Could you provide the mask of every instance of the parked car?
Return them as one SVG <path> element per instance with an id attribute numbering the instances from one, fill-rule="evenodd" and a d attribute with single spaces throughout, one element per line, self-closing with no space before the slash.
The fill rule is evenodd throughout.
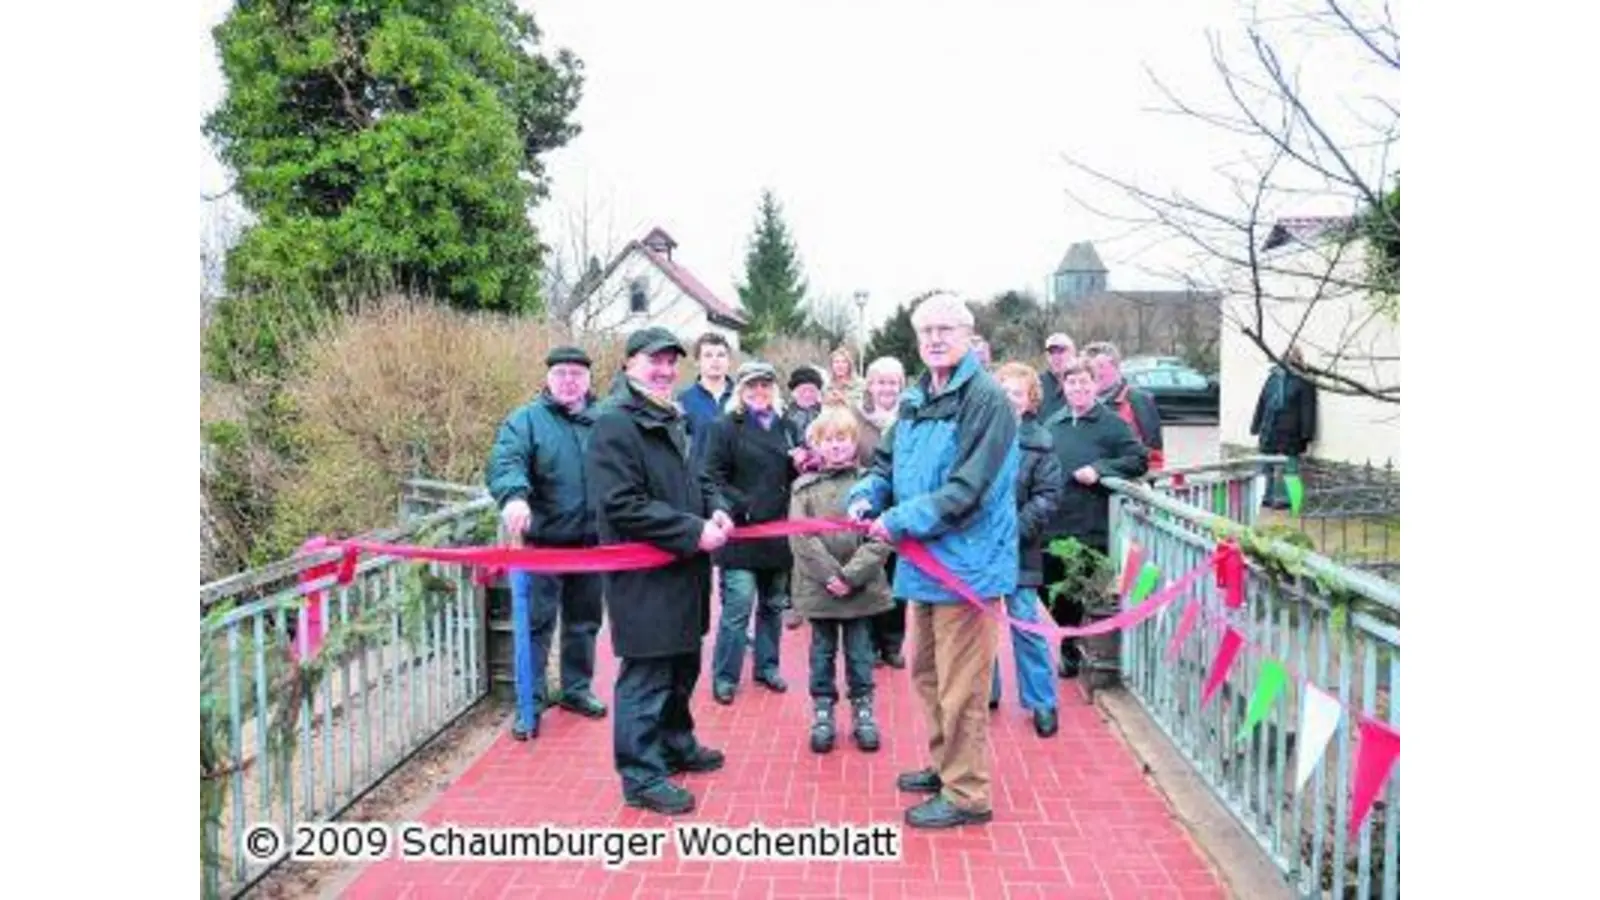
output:
<path id="1" fill-rule="evenodd" d="M 1163 363 L 1124 369 L 1124 376 L 1129 383 L 1148 392 L 1155 401 L 1163 422 L 1179 422 L 1187 424 L 1215 424 L 1219 419 L 1220 392 L 1217 380 L 1181 363 Z"/>
<path id="2" fill-rule="evenodd" d="M 1174 367 L 1186 367 L 1181 357 L 1169 356 L 1137 356 L 1128 358 L 1122 361 L 1121 367 L 1124 373 L 1132 371 L 1141 371 L 1153 368 Z"/>

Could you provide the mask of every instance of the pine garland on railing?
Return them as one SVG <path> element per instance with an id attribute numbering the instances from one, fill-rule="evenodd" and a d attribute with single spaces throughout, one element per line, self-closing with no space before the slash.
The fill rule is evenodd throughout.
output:
<path id="1" fill-rule="evenodd" d="M 374 596 L 367 602 L 356 601 L 352 616 L 337 622 L 324 618 L 326 631 L 316 652 L 303 659 L 294 652 L 293 642 L 269 623 L 259 650 L 253 636 L 239 626 L 238 649 L 240 723 L 259 718 L 254 667 L 243 664 L 258 652 L 263 656 L 267 703 L 266 761 L 245 756 L 239 747 L 240 763 L 232 761 L 227 673 L 219 655 L 218 642 L 229 630 L 219 622 L 236 608 L 232 602 L 221 602 L 208 611 L 201 625 L 200 759 L 202 873 L 221 865 L 220 833 L 230 777 L 261 765 L 275 785 L 292 776 L 297 732 L 305 708 L 330 674 L 392 634 L 393 616 L 400 616 L 402 638 L 411 650 L 419 651 L 427 624 L 455 597 L 456 583 L 431 573 L 428 563 L 402 564 L 398 596 Z M 417 544 L 436 546 L 451 536 L 451 522 L 416 537 Z M 469 534 L 454 536 L 476 541 L 495 534 L 492 516 L 475 522 Z M 295 615 L 306 598 L 301 594 L 298 605 L 284 607 L 287 615 Z M 349 589 L 358 593 L 364 589 L 359 581 Z M 206 895 L 212 897 L 212 888 L 207 878 Z"/>

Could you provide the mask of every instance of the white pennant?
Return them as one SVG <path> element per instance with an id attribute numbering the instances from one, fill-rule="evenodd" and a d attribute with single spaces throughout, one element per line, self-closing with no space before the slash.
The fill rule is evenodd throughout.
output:
<path id="1" fill-rule="evenodd" d="M 1328 744 L 1336 732 L 1343 714 L 1342 707 L 1337 699 L 1314 686 L 1306 684 L 1304 688 L 1296 745 L 1296 792 L 1302 790 L 1319 762 L 1326 752 Z"/>
<path id="2" fill-rule="evenodd" d="M 1267 484 L 1267 479 L 1265 475 L 1258 473 L 1253 477 L 1252 481 L 1254 501 L 1254 520 L 1258 520 L 1264 504 L 1264 500 Z"/>

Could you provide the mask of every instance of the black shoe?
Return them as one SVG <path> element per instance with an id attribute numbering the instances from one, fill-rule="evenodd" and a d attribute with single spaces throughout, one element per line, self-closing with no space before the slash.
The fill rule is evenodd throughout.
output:
<path id="1" fill-rule="evenodd" d="M 897 779 L 896 786 L 900 791 L 912 793 L 936 793 L 942 789 L 942 781 L 936 772 L 930 768 L 901 774 Z"/>
<path id="2" fill-rule="evenodd" d="M 913 828 L 934 829 L 955 827 L 970 824 L 983 824 L 992 820 L 992 811 L 979 812 L 963 810 L 948 801 L 942 795 L 933 797 L 923 803 L 909 809 L 905 812 L 905 822 Z"/>
<path id="3" fill-rule="evenodd" d="M 713 684 L 712 694 L 715 701 L 723 705 L 728 705 L 732 703 L 734 696 L 734 686 L 730 683 L 718 681 Z"/>
<path id="4" fill-rule="evenodd" d="M 1039 737 L 1046 738 L 1053 736 L 1057 732 L 1059 723 L 1056 710 L 1051 709 L 1036 710 L 1033 715 L 1034 728 Z"/>
<path id="5" fill-rule="evenodd" d="M 586 692 L 578 695 L 563 695 L 558 702 L 561 708 L 574 712 L 589 718 L 603 718 L 607 713 L 607 706 L 591 693 Z"/>
<path id="6" fill-rule="evenodd" d="M 1061 679 L 1072 679 L 1078 676 L 1080 668 L 1080 662 L 1075 648 L 1070 645 L 1062 648 L 1059 656 L 1058 673 Z"/>
<path id="7" fill-rule="evenodd" d="M 1001 701 L 997 698 L 991 698 L 988 702 L 988 710 L 994 711 L 998 709 Z"/>
<path id="8" fill-rule="evenodd" d="M 890 667 L 896 669 L 905 669 L 905 661 L 903 655 L 898 651 L 891 651 L 883 655 L 884 662 Z"/>
<path id="9" fill-rule="evenodd" d="M 783 693 L 787 691 L 788 685 L 781 676 L 774 672 L 763 675 L 757 675 L 753 678 L 757 683 L 761 684 L 776 693 Z"/>
<path id="10" fill-rule="evenodd" d="M 689 791 L 669 782 L 664 782 L 644 790 L 624 797 L 626 805 L 666 815 L 676 815 L 691 812 L 695 807 L 695 798 Z"/>
<path id="11" fill-rule="evenodd" d="M 722 751 L 702 746 L 697 748 L 693 754 L 687 757 L 669 760 L 667 765 L 670 772 L 674 774 L 711 772 L 721 769 L 725 763 L 725 755 Z"/>
<path id="12" fill-rule="evenodd" d="M 539 726 L 536 720 L 528 729 L 513 725 L 511 732 L 513 739 L 520 742 L 524 742 L 538 737 L 539 731 Z"/>

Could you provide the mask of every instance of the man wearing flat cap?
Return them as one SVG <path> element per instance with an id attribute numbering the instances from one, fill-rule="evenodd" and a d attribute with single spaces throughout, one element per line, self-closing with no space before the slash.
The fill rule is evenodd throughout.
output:
<path id="1" fill-rule="evenodd" d="M 546 385 L 536 399 L 512 412 L 500 425 L 486 469 L 487 487 L 500 509 L 505 534 L 512 546 L 587 547 L 598 544 L 596 525 L 589 501 L 583 462 L 593 426 L 590 359 L 581 348 L 568 346 L 553 348 L 545 359 L 548 370 Z M 559 706 L 591 718 L 602 718 L 608 710 L 592 691 L 596 637 L 602 622 L 601 578 L 595 574 L 542 574 L 512 569 L 511 574 L 514 683 L 517 704 L 512 736 L 521 741 L 538 736 L 540 707 L 546 691 L 545 676 L 551 636 L 559 614 L 561 625 Z"/>
<path id="2" fill-rule="evenodd" d="M 668 815 L 694 810 L 693 794 L 668 780 L 671 775 L 713 771 L 723 766 L 724 754 L 698 744 L 689 705 L 699 677 L 702 642 L 710 623 L 711 553 L 725 545 L 734 527 L 726 502 L 692 462 L 684 414 L 671 396 L 684 346 L 665 328 L 651 327 L 631 333 L 626 344 L 626 387 L 606 401 L 596 419 L 585 468 L 601 544 L 644 543 L 670 554 L 670 562 L 654 568 L 606 573 L 604 592 L 613 649 L 620 662 L 614 694 L 614 757 L 626 804 Z"/>

